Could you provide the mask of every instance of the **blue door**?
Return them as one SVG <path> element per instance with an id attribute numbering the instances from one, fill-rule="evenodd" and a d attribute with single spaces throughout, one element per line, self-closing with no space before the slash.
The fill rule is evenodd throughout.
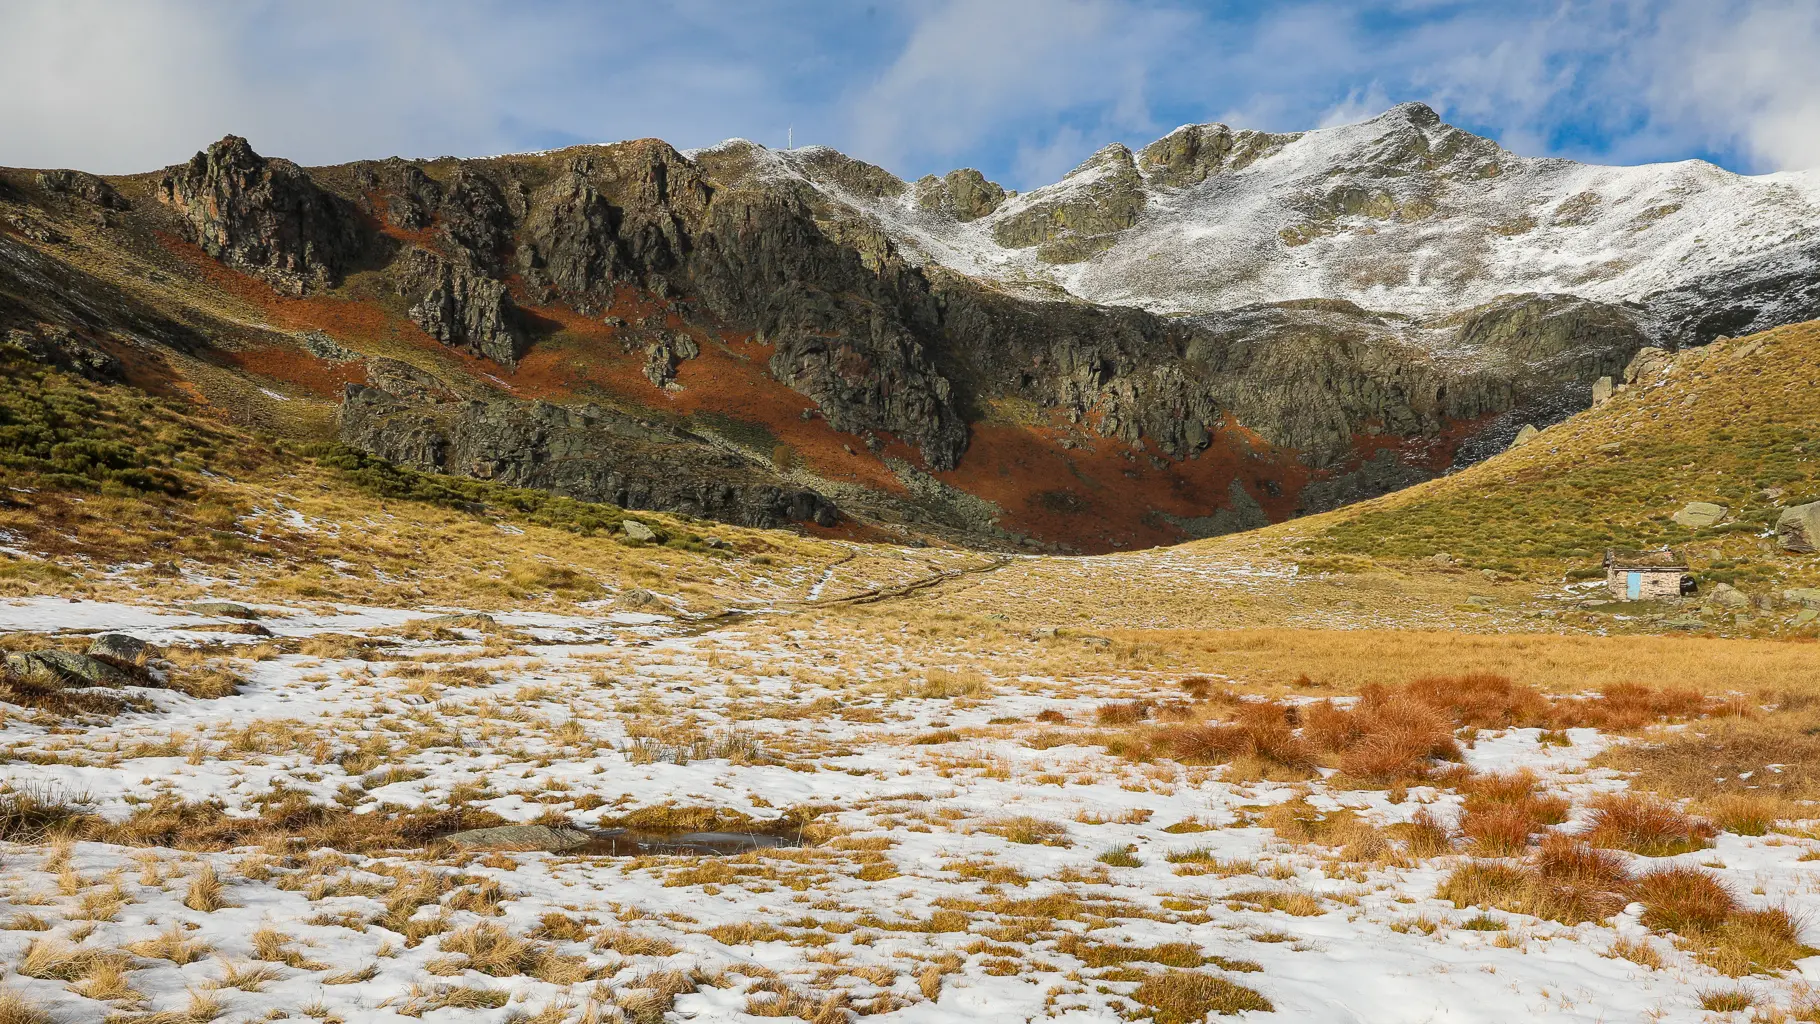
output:
<path id="1" fill-rule="evenodd" d="M 1631 571 L 1627 573 L 1627 595 L 1629 600 L 1636 600 L 1640 598 L 1641 582 L 1641 573 L 1636 571 Z"/>

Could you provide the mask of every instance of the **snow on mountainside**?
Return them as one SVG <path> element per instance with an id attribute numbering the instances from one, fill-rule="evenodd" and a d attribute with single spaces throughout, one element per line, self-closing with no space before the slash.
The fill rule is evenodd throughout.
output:
<path id="1" fill-rule="evenodd" d="M 766 177 L 795 176 L 813 184 L 824 197 L 870 217 L 908 254 L 973 276 L 1067 292 L 1096 303 L 1137 306 L 1161 313 L 1195 313 L 1299 298 L 1339 298 L 1380 310 L 1429 315 L 1518 292 L 1567 293 L 1614 303 L 1694 287 L 1729 268 L 1774 275 L 1820 268 L 1820 171 L 1741 176 L 1699 160 L 1621 168 L 1521 156 L 1447 124 L 1422 104 L 1405 104 L 1359 124 L 1285 135 L 1233 130 L 1223 125 L 1186 125 L 1136 154 L 1117 144 L 1102 150 L 1059 182 L 1027 193 L 989 196 L 990 212 L 965 221 L 939 193 L 956 175 L 903 186 L 880 171 L 860 179 L 828 172 L 846 159 L 820 148 L 764 154 L 752 170 Z"/>

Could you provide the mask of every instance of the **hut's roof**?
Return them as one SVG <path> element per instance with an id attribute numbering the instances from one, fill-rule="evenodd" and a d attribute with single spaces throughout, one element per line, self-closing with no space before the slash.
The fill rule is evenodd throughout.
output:
<path id="1" fill-rule="evenodd" d="M 1686 560 L 1678 553 L 1668 548 L 1652 551 L 1642 551 L 1610 549 L 1606 552 L 1605 562 L 1607 569 L 1624 570 L 1673 570 L 1686 571 L 1688 567 Z"/>

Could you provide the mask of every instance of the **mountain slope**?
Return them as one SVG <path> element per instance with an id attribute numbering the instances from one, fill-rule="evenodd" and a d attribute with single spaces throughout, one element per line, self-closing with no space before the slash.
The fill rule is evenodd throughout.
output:
<path id="1" fill-rule="evenodd" d="M 1667 359 L 1597 408 L 1576 415 L 1517 448 L 1459 473 L 1296 525 L 1294 532 L 1317 550 L 1369 556 L 1389 562 L 1427 560 L 1443 554 L 1464 565 L 1545 577 L 1596 570 L 1606 548 L 1649 549 L 1669 544 L 1688 557 L 1697 577 L 1760 593 L 1820 582 L 1820 559 L 1780 548 L 1772 528 L 1786 507 L 1820 500 L 1820 461 L 1813 454 L 1820 407 L 1812 382 L 1820 377 L 1820 323 L 1809 322 L 1715 344 Z M 1682 525 L 1675 517 L 1690 502 L 1712 502 L 1725 509 L 1722 518 L 1708 525 Z"/>
<path id="2" fill-rule="evenodd" d="M 0 325 L 26 345 L 97 377 L 192 400 L 218 414 L 294 439 L 339 441 L 413 469 L 537 487 L 577 499 L 762 525 L 1087 552 L 1147 546 L 1253 527 L 1384 493 L 1499 451 L 1524 423 L 1550 424 L 1585 406 L 1596 378 L 1619 374 L 1644 345 L 1680 343 L 1668 300 L 1633 301 L 1618 276 L 1595 296 L 1498 292 L 1535 281 L 1474 270 L 1449 287 L 1393 275 L 1361 292 L 1337 276 L 1380 244 L 1451 260 L 1509 205 L 1499 181 L 1588 173 L 1557 161 L 1519 161 L 1413 107 L 1355 127 L 1283 137 L 1197 127 L 1131 155 L 1109 150 L 1055 188 L 1010 197 L 972 171 L 910 184 L 826 149 L 775 153 L 741 142 L 684 155 L 655 139 L 480 160 L 374 161 L 305 170 L 231 137 L 160 173 L 105 179 L 72 171 L 0 171 Z M 1103 304 L 1068 292 L 1143 238 L 1180 235 L 1145 264 L 1194 265 L 1198 230 L 1274 231 L 1261 264 L 1233 244 L 1200 305 L 1175 303 L 1168 273 L 1145 271 L 1146 293 Z M 1759 320 L 1804 307 L 1813 280 L 1773 260 L 1730 295 Z M 1316 181 L 1329 181 L 1334 215 L 1299 234 L 1273 226 Z M 1319 257 L 1307 294 L 1239 288 Z M 1030 266 L 969 264 L 981 238 Z M 1681 228 L 1717 201 L 1691 200 L 1656 219 Z M 1738 253 L 1737 234 L 1715 219 L 1713 237 Z M 1797 236 L 1812 211 L 1787 205 Z M 1600 220 L 1585 237 L 1613 236 L 1614 223 Z M 1241 206 L 1273 213 L 1220 220 Z"/>

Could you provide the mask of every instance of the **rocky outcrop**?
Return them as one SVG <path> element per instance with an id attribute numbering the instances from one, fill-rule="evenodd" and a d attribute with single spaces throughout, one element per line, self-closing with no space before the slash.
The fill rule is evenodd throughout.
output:
<path id="1" fill-rule="evenodd" d="M 178 214 L 187 237 L 217 259 L 263 277 L 284 290 L 297 294 L 336 283 L 362 250 L 362 239 L 350 203 L 318 187 L 308 174 L 287 160 L 261 158 L 242 137 L 227 136 L 184 164 L 167 169 L 157 188 L 159 200 Z"/>
<path id="2" fill-rule="evenodd" d="M 689 261 L 688 284 L 718 316 L 751 326 L 776 348 L 769 365 L 773 376 L 814 401 L 835 428 L 856 433 L 888 432 L 918 449 L 935 469 L 953 468 L 966 446 L 967 432 L 951 380 L 938 369 L 924 338 L 932 336 L 935 314 L 923 274 L 903 262 L 885 240 L 868 257 L 831 239 L 819 226 L 812 212 L 793 196 L 756 188 L 721 191 L 710 208 Z"/>
<path id="3" fill-rule="evenodd" d="M 42 363 L 66 370 L 95 381 L 115 383 L 123 379 L 123 367 L 119 360 L 109 353 L 77 336 L 65 326 L 39 324 L 35 330 L 13 329 L 5 333 L 6 342 L 24 351 Z"/>
<path id="4" fill-rule="evenodd" d="M 963 223 L 970 222 L 993 213 L 1007 199 L 1007 193 L 1001 186 L 988 180 L 978 170 L 967 168 L 952 171 L 941 178 L 930 175 L 916 182 L 918 205 L 925 209 L 946 214 Z"/>
<path id="5" fill-rule="evenodd" d="M 1008 213 L 993 223 L 993 237 L 1006 247 L 1029 247 L 1071 239 L 1084 239 L 1113 234 L 1134 226 L 1146 203 L 1146 194 L 1131 151 L 1122 145 L 1115 144 L 1099 151 L 1069 174 L 1058 192 Z M 1061 249 L 1049 250 L 1049 257 L 1065 255 Z M 1048 258 L 1048 262 L 1068 262 L 1060 258 Z"/>
<path id="6" fill-rule="evenodd" d="M 688 335 L 664 333 L 650 343 L 646 351 L 645 375 L 656 387 L 665 388 L 673 386 L 677 369 L 682 361 L 695 358 L 700 354 L 699 344 Z"/>
<path id="7" fill-rule="evenodd" d="M 775 527 L 794 522 L 836 523 L 837 510 L 816 492 L 791 486 L 770 473 L 691 435 L 596 407 L 568 408 L 541 402 L 410 402 L 374 387 L 348 385 L 340 411 L 339 432 L 342 442 L 398 465 L 423 471 L 460 475 L 634 509 L 674 512 L 755 527 Z"/>
<path id="8" fill-rule="evenodd" d="M 1219 172 L 1241 170 L 1258 159 L 1272 154 L 1298 136 L 1294 134 L 1281 135 L 1247 130 L 1235 132 L 1224 124 L 1186 125 L 1145 147 L 1137 156 L 1137 165 L 1152 181 L 1166 186 L 1183 187 L 1194 185 Z"/>
<path id="9" fill-rule="evenodd" d="M 420 294 L 409 309 L 410 318 L 427 334 L 446 345 L 509 367 L 515 366 L 528 340 L 504 284 L 422 249 L 412 249 L 404 261 L 401 291 Z"/>
<path id="10" fill-rule="evenodd" d="M 517 266 L 531 291 L 548 300 L 563 299 L 585 314 L 594 314 L 609 305 L 614 284 L 631 283 L 667 292 L 669 274 L 679 269 L 691 246 L 691 228 L 703 218 L 713 192 L 697 168 L 668 145 L 647 140 L 571 157 L 553 179 L 530 193 L 519 235 Z"/>
<path id="11" fill-rule="evenodd" d="M 123 211 L 131 208 L 131 203 L 111 185 L 96 175 L 69 169 L 40 171 L 36 176 L 37 185 L 47 192 L 72 197 L 104 209 Z"/>

